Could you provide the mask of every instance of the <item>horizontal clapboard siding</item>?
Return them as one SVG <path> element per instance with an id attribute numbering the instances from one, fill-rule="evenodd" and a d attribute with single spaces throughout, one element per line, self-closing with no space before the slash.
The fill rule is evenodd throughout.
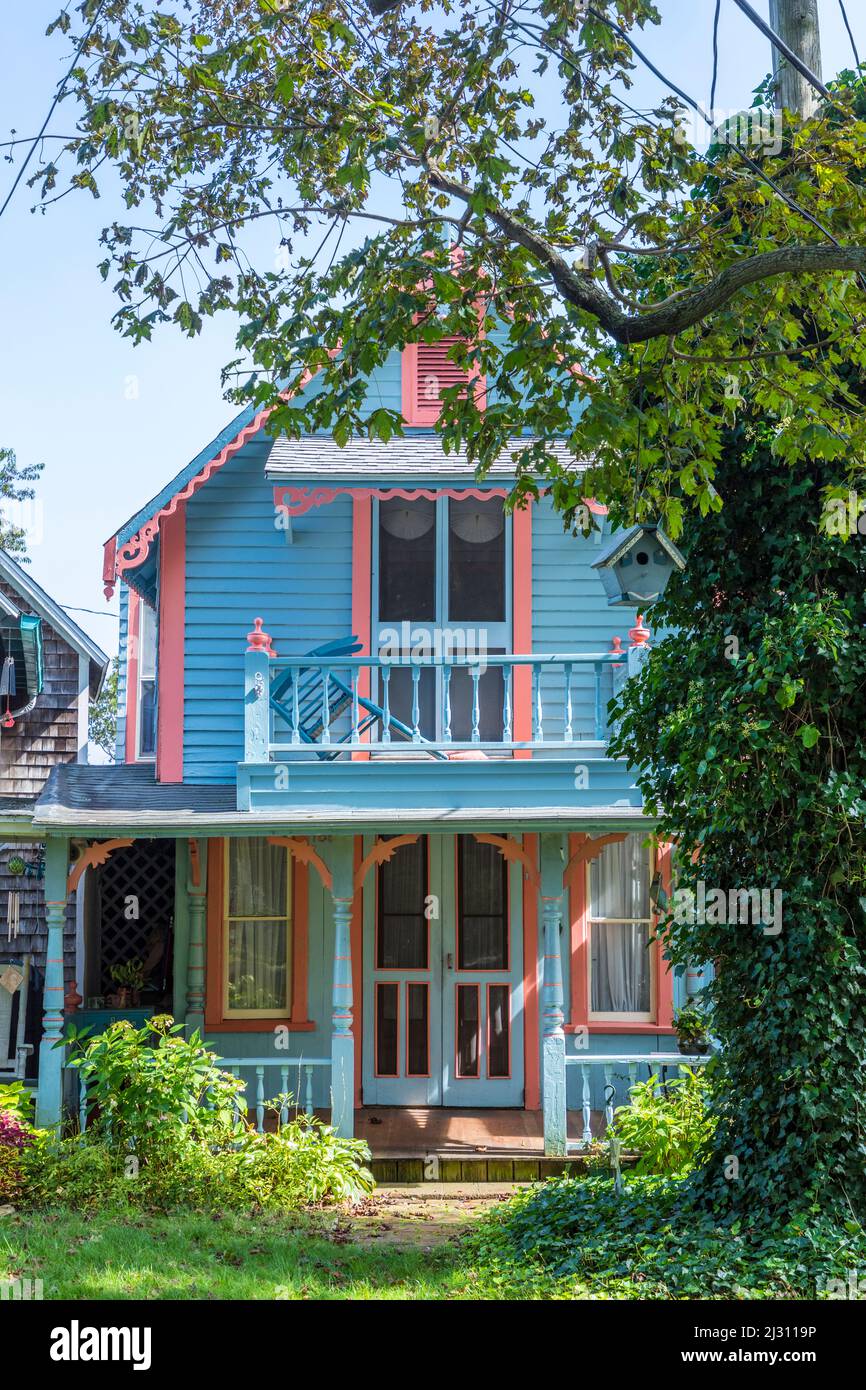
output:
<path id="1" fill-rule="evenodd" d="M 237 763 L 243 759 L 243 686 L 245 635 L 260 615 L 280 655 L 299 655 L 351 632 L 352 503 L 345 497 L 293 521 L 293 542 L 287 545 L 284 532 L 275 528 L 272 486 L 264 479 L 264 463 L 271 441 L 261 436 L 249 443 L 187 503 L 184 752 L 184 780 L 196 782 L 234 781 Z"/>
<path id="2" fill-rule="evenodd" d="M 628 647 L 627 629 L 635 623 L 632 609 L 609 609 L 598 573 L 591 567 L 610 543 L 607 535 L 599 542 L 564 532 L 561 518 L 547 499 L 542 499 L 533 513 L 532 615 L 533 649 L 539 652 L 601 652 L 610 650 L 612 636 L 617 633 Z M 590 739 L 595 735 L 594 673 L 592 667 L 575 668 L 572 689 L 574 732 Z M 550 672 L 542 678 L 545 737 L 560 737 L 563 731 L 564 683 L 562 672 Z M 604 671 L 602 688 L 605 702 L 611 697 L 611 672 Z"/>

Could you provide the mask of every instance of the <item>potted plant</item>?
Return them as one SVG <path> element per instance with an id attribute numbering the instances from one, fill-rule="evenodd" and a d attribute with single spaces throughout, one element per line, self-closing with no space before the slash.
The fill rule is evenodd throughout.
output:
<path id="1" fill-rule="evenodd" d="M 710 1046 L 705 1014 L 701 1009 L 693 1005 L 687 1005 L 678 1011 L 674 1018 L 674 1030 L 677 1036 L 680 1051 L 685 1054 L 696 1054 L 706 1052 Z"/>
<path id="2" fill-rule="evenodd" d="M 116 994 L 111 997 L 115 1000 L 114 1007 L 123 1008 L 136 1007 L 140 1002 L 140 994 L 145 982 L 142 961 L 138 958 L 133 958 L 121 964 L 113 966 L 110 973 L 117 986 Z"/>

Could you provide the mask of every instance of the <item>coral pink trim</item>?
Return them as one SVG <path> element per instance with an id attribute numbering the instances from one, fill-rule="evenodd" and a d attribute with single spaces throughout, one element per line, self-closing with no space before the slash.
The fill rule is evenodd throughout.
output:
<path id="1" fill-rule="evenodd" d="M 664 942 L 659 938 L 657 945 L 657 1025 L 663 1029 L 671 1029 L 673 1025 L 673 971 L 669 963 L 664 961 Z M 672 846 L 668 843 L 659 845 L 657 852 L 657 866 L 661 881 L 662 888 L 669 900 L 672 892 Z"/>
<path id="2" fill-rule="evenodd" d="M 111 537 L 104 545 L 103 570 L 103 577 L 104 591 L 106 599 L 110 599 L 114 591 L 116 568 L 116 552 L 117 544 L 116 537 Z"/>
<path id="3" fill-rule="evenodd" d="M 524 955 L 524 1079 L 525 1095 L 524 1102 L 526 1110 L 539 1110 L 541 1105 L 539 1038 L 538 945 L 538 893 L 535 887 L 528 888 L 524 885 L 523 897 Z M 538 874 L 538 836 L 526 834 L 523 838 L 524 850 L 531 859 Z"/>
<path id="4" fill-rule="evenodd" d="M 512 522 L 512 650 L 523 654 L 532 652 L 532 512 L 529 504 L 514 511 Z M 530 741 L 532 736 L 532 672 L 527 666 L 514 669 L 514 692 L 513 736 L 515 741 Z M 514 752 L 515 759 L 531 757 L 530 750 L 519 749 Z"/>
<path id="5" fill-rule="evenodd" d="M 113 573 L 106 580 L 106 596 L 110 598 L 117 578 L 130 569 L 135 568 L 145 560 L 162 521 L 174 516 L 180 507 L 204 485 L 266 422 L 275 407 L 267 407 L 259 411 L 252 421 L 210 461 L 181 489 L 131 538 L 116 549 Z M 109 547 L 116 547 L 116 536 L 106 543 L 104 577 L 109 573 Z"/>
<path id="6" fill-rule="evenodd" d="M 268 406 L 262 408 L 248 424 L 147 522 L 136 534 L 122 545 L 117 554 L 117 536 L 113 536 L 105 543 L 103 575 L 106 599 L 111 597 L 118 577 L 128 569 L 136 567 L 146 559 L 153 540 L 160 528 L 160 521 L 174 514 L 178 507 L 196 493 L 210 478 L 262 428 L 277 406 Z M 317 374 L 307 371 L 303 375 L 297 390 L 302 391 Z M 291 393 L 281 393 L 281 401 L 291 400 Z M 340 349 L 339 345 L 328 353 L 332 359 Z"/>
<path id="7" fill-rule="evenodd" d="M 138 746 L 138 683 L 139 661 L 140 615 L 141 599 L 135 590 L 129 589 L 126 686 L 125 763 L 130 764 L 137 760 Z"/>
<path id="8" fill-rule="evenodd" d="M 292 517 L 301 516 L 320 506 L 330 504 L 341 494 L 351 496 L 356 502 L 373 499 L 386 500 L 397 498 L 412 500 L 423 498 L 430 500 L 445 496 L 460 500 L 471 498 L 486 500 L 492 497 L 506 498 L 509 494 L 508 488 L 437 488 L 385 487 L 375 488 L 344 486 L 312 488 L 281 484 L 274 486 L 274 505 Z"/>
<path id="9" fill-rule="evenodd" d="M 184 658 L 185 630 L 185 551 L 186 529 L 185 503 L 180 500 L 172 513 L 164 518 L 160 551 L 158 696 L 158 717 L 156 775 L 159 782 L 183 782 Z"/>
<path id="10" fill-rule="evenodd" d="M 352 575 L 352 632 L 360 642 L 362 653 L 371 653 L 372 622 L 371 613 L 372 596 L 371 592 L 372 576 L 372 506 L 370 498 L 353 498 Z M 356 672 L 359 698 L 369 699 L 371 690 L 370 669 L 362 668 Z M 368 755 L 363 752 L 355 752 L 352 756 L 353 760 L 368 760 Z"/>

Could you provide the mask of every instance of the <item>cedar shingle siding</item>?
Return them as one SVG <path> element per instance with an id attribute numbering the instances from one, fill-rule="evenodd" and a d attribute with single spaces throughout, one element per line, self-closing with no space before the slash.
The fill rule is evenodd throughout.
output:
<path id="1" fill-rule="evenodd" d="M 0 729 L 0 796 L 31 802 L 39 795 L 52 768 L 60 763 L 75 762 L 78 752 L 78 709 L 79 655 L 42 619 L 44 687 L 31 711 L 17 719 L 13 730 Z M 0 962 L 15 959 L 28 951 L 33 958 L 34 974 L 31 980 L 31 1020 L 38 1002 L 44 973 L 47 932 L 42 881 L 32 877 L 10 875 L 5 871 L 10 857 L 21 856 L 27 861 L 35 858 L 39 849 L 35 844 L 0 843 Z M 75 971 L 75 897 L 68 906 L 64 945 L 65 976 L 68 983 Z M 14 943 L 7 938 L 7 905 L 10 890 L 20 894 L 20 932 Z M 23 611 L 31 611 L 19 593 L 0 578 L 0 590 Z M 28 1026 L 28 1040 L 33 1040 Z"/>

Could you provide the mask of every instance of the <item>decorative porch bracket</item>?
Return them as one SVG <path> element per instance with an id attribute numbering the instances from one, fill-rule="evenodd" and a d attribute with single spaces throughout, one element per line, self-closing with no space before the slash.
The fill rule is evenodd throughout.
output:
<path id="1" fill-rule="evenodd" d="M 564 838 L 561 834 L 541 834 L 540 840 L 541 890 L 543 939 L 542 1007 L 541 1011 L 542 1039 L 543 1120 L 544 1150 L 546 1156 L 563 1157 L 567 1154 L 566 1074 L 561 939 L 563 919 L 563 890 Z"/>
<path id="2" fill-rule="evenodd" d="M 40 1044 L 36 1120 L 40 1128 L 59 1129 L 62 1116 L 63 1049 L 55 1045 L 63 1035 L 64 1015 L 64 987 L 63 942 L 67 900 L 67 878 L 69 863 L 69 840 L 65 838 L 50 838 L 46 841 L 44 888 L 47 924 L 47 940 L 44 995 L 43 1036 Z"/>
<path id="3" fill-rule="evenodd" d="M 331 842 L 329 858 L 333 878 L 332 895 L 334 911 L 334 958 L 333 965 L 331 1059 L 332 1125 L 340 1136 L 352 1137 L 354 1129 L 354 1075 L 353 996 L 351 942 L 351 922 L 354 893 L 354 844 L 351 836 L 337 836 Z"/>

